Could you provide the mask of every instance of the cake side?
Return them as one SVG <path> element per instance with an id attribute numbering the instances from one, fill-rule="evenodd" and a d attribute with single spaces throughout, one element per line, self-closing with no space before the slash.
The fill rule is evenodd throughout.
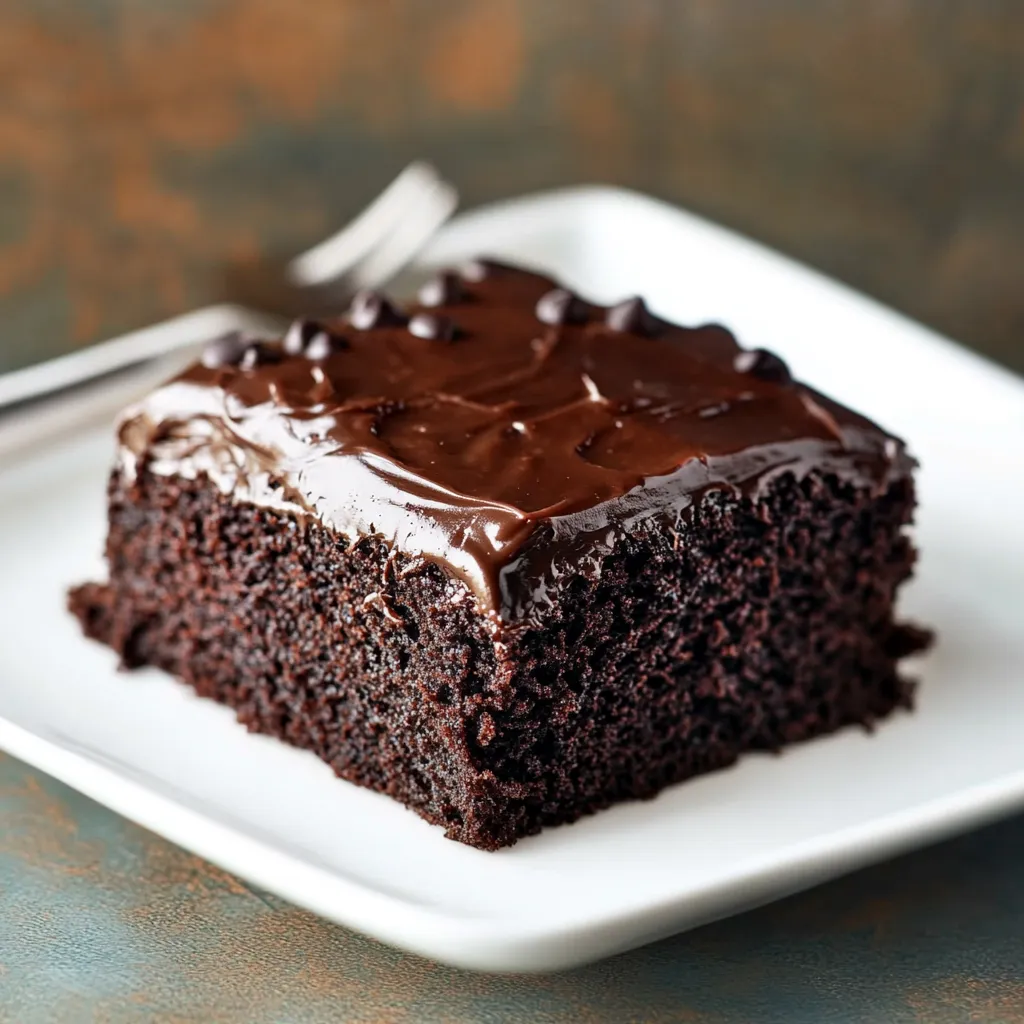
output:
<path id="1" fill-rule="evenodd" d="M 116 649 L 127 667 L 153 664 L 232 709 L 244 725 L 314 752 L 344 778 L 394 797 L 460 841 L 489 850 L 626 799 L 650 797 L 671 783 L 730 764 L 745 751 L 776 748 L 854 723 L 869 724 L 910 701 L 911 685 L 899 676 L 898 660 L 920 644 L 920 634 L 895 624 L 894 591 L 911 570 L 914 553 L 904 531 L 914 506 L 912 484 L 903 480 L 879 495 L 826 476 L 780 477 L 758 503 L 721 491 L 706 496 L 682 517 L 677 535 L 649 527 L 620 538 L 594 574 L 567 577 L 552 595 L 543 625 L 524 623 L 497 643 L 465 585 L 428 561 L 403 557 L 372 538 L 352 545 L 315 523 L 227 499 L 207 480 L 177 480 L 143 472 L 133 483 L 111 479 L 110 583 L 78 588 L 70 603 L 89 634 Z"/>
<path id="2" fill-rule="evenodd" d="M 348 780 L 392 796 L 456 838 L 475 845 L 495 846 L 484 825 L 476 820 L 494 799 L 493 782 L 476 770 L 464 737 L 485 689 L 493 689 L 499 670 L 492 640 L 465 586 L 431 563 L 408 558 L 370 537 L 353 545 L 317 524 L 226 498 L 209 482 L 141 473 L 130 483 L 114 473 L 109 484 L 108 582 L 86 584 L 71 591 L 68 603 L 87 635 L 115 649 L 125 669 L 152 666 L 167 671 L 201 695 L 228 705 L 246 727 L 312 751 Z"/>
<path id="3" fill-rule="evenodd" d="M 594 573 L 563 576 L 549 592 L 544 626 L 522 631 L 512 645 L 511 700 L 488 706 L 487 736 L 472 745 L 479 766 L 525 788 L 516 827 L 526 834 L 594 812 L 622 800 L 652 797 L 669 784 L 731 764 L 749 750 L 774 750 L 855 724 L 867 726 L 912 703 L 913 683 L 901 674 L 900 660 L 928 645 L 930 635 L 895 618 L 898 587 L 911 575 L 916 554 L 906 530 L 914 511 L 914 486 L 908 478 L 898 481 L 881 493 L 845 484 L 832 475 L 813 473 L 801 479 L 782 474 L 757 501 L 725 491 L 712 492 L 689 509 L 672 533 L 650 525 L 619 539 Z"/>

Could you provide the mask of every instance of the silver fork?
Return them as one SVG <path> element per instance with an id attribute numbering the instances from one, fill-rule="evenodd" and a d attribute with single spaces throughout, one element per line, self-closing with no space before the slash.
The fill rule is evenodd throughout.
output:
<path id="1" fill-rule="evenodd" d="M 268 330 L 282 330 L 284 319 L 306 314 L 314 316 L 342 312 L 357 289 L 382 287 L 411 262 L 454 211 L 458 203 L 457 191 L 426 162 L 413 162 L 344 229 L 285 264 L 257 264 L 228 282 L 229 297 L 243 307 L 237 311 L 265 324 Z M 209 337 L 200 326 L 209 322 L 193 313 L 175 321 L 176 330 L 146 329 L 17 371 L 0 376 L 0 430 L 8 433 L 16 427 L 20 439 L 32 430 L 30 421 L 40 421 L 59 404 L 63 419 L 101 392 L 113 400 L 140 391 L 146 382 L 155 383 L 191 362 Z M 251 316 L 257 309 L 272 316 Z"/>

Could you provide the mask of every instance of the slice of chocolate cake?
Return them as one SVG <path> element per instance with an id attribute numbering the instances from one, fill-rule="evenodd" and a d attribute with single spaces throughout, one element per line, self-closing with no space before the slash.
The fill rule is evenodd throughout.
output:
<path id="1" fill-rule="evenodd" d="M 526 270 L 480 261 L 428 284 L 408 316 L 379 295 L 363 294 L 342 321 L 297 323 L 279 344 L 228 336 L 208 346 L 202 361 L 122 415 L 119 458 L 110 481 L 109 582 L 78 587 L 70 602 L 88 634 L 114 647 L 126 667 L 157 665 L 234 710 L 243 724 L 317 753 L 343 778 L 391 795 L 462 842 L 487 849 L 732 762 L 745 750 L 773 749 L 853 723 L 871 723 L 911 699 L 897 661 L 921 645 L 922 634 L 894 622 L 894 595 L 911 571 L 912 462 L 899 440 L 793 379 L 781 359 L 763 350 L 744 351 L 723 327 L 680 328 L 654 317 L 639 298 L 602 309 Z"/>

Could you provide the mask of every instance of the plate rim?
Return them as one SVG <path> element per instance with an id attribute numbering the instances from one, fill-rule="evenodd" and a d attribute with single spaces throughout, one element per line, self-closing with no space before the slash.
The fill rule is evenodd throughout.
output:
<path id="1" fill-rule="evenodd" d="M 1024 806 L 1024 768 L 878 818 L 751 859 L 725 879 L 590 920 L 576 919 L 556 927 L 493 914 L 470 915 L 417 904 L 350 878 L 339 870 L 323 867 L 262 840 L 240 823 L 229 823 L 167 793 L 157 779 L 151 785 L 117 771 L 89 753 L 78 751 L 43 727 L 20 724 L 0 714 L 0 748 L 122 816 L 238 876 L 316 914 L 387 943 L 464 969 L 534 973 L 567 969 L 770 903 L 856 870 L 996 820 Z"/>

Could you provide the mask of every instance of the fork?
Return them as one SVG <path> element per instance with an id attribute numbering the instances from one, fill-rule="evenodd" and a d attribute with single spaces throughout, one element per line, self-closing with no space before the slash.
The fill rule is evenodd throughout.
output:
<path id="1" fill-rule="evenodd" d="M 230 301 L 275 315 L 266 319 L 269 327 L 283 328 L 283 321 L 300 315 L 323 316 L 342 312 L 357 289 L 382 287 L 411 262 L 458 206 L 457 191 L 430 165 L 420 160 L 407 166 L 389 186 L 343 229 L 287 263 L 263 262 L 231 270 L 225 281 Z M 30 414 L 35 421 L 55 403 L 80 405 L 102 388 L 115 383 L 118 394 L 141 388 L 143 380 L 156 382 L 192 361 L 209 338 L 189 331 L 169 331 L 145 330 L 0 376 L 0 416 L 5 420 L 20 417 Z"/>

